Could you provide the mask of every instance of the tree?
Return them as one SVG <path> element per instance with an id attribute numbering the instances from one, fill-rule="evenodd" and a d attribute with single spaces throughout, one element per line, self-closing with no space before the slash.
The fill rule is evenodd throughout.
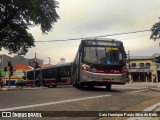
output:
<path id="1" fill-rule="evenodd" d="M 152 26 L 151 31 L 152 32 L 150 38 L 151 39 L 155 40 L 160 38 L 160 21 L 156 23 Z M 160 19 L 160 18 L 159 17 L 159 19 Z"/>
<path id="2" fill-rule="evenodd" d="M 0 47 L 0 51 L 3 47 L 4 48 L 10 52 L 8 53 L 17 53 L 20 55 L 24 55 L 28 52 L 28 48 L 35 46 L 34 44 L 34 40 L 33 36 L 29 33 L 27 31 L 28 28 L 39 25 L 41 26 L 42 33 L 46 34 L 52 29 L 52 25 L 59 19 L 59 17 L 56 11 L 56 8 L 58 8 L 58 2 L 54 0 L 0 0 Z"/>

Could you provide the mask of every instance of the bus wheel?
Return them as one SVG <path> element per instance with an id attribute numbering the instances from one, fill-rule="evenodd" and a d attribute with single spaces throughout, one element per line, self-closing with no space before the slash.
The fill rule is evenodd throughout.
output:
<path id="1" fill-rule="evenodd" d="M 89 90 L 90 89 L 93 89 L 95 87 L 92 85 L 88 85 Z"/>
<path id="2" fill-rule="evenodd" d="M 109 91 L 111 90 L 111 84 L 107 84 L 109 85 L 106 85 L 106 90 Z"/>
<path id="3" fill-rule="evenodd" d="M 83 89 L 84 88 L 84 84 L 78 84 L 75 86 L 79 89 Z"/>
<path id="4" fill-rule="evenodd" d="M 40 84 L 38 83 L 35 84 L 36 87 L 40 87 Z"/>
<path id="5" fill-rule="evenodd" d="M 52 88 L 56 88 L 58 86 L 56 85 L 52 85 Z"/>

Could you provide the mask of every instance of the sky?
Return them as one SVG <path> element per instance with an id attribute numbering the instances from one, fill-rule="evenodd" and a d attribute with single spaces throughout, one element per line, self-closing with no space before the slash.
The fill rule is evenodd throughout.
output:
<path id="1" fill-rule="evenodd" d="M 108 35 L 118 33 L 125 33 L 135 31 L 143 30 L 147 30 L 151 29 L 152 25 L 159 21 L 160 13 L 160 0 L 101 0 L 57 0 L 59 3 L 59 8 L 56 9 L 58 14 L 60 18 L 57 23 L 53 24 L 53 29 L 48 34 L 44 35 L 38 26 L 31 28 L 27 31 L 33 35 L 35 41 L 45 41 L 66 39 L 81 38 L 93 37 L 103 35 Z M 43 59 L 45 64 L 49 62 L 49 56 L 51 59 L 51 63 L 55 64 L 60 61 L 60 58 L 65 58 L 67 62 L 73 61 L 79 45 L 80 40 L 73 40 L 75 41 L 51 42 L 45 42 L 41 43 L 37 42 L 35 43 L 36 47 L 31 48 L 27 54 L 23 57 L 30 58 L 34 58 L 36 52 L 38 58 Z M 130 51 L 130 56 L 150 56 L 156 53 L 160 53 L 159 41 L 150 40 L 151 31 L 147 32 L 143 32 L 141 33 L 111 36 L 105 38 L 112 38 L 120 40 L 124 43 L 124 45 L 126 52 Z M 7 51 L 3 50 L 0 53 L 8 53 Z"/>

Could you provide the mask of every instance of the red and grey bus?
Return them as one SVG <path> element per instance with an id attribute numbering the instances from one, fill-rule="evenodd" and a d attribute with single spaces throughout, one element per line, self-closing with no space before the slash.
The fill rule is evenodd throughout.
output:
<path id="1" fill-rule="evenodd" d="M 63 64 L 53 65 L 45 67 L 38 68 L 34 70 L 27 71 L 27 80 L 26 82 L 27 86 L 39 86 L 43 85 L 41 86 L 56 87 L 58 85 L 68 85 L 72 84 L 71 77 L 71 73 L 72 63 L 65 63 Z"/>
<path id="2" fill-rule="evenodd" d="M 126 53 L 124 49 L 123 44 L 122 42 L 114 39 L 98 38 L 91 38 L 89 39 L 85 39 L 81 40 L 78 51 L 74 60 L 73 64 L 72 75 L 71 73 L 73 80 L 73 85 L 79 88 L 81 88 L 85 86 L 91 87 L 98 86 L 106 86 L 106 89 L 110 90 L 113 83 L 114 84 L 125 84 L 128 79 L 126 68 Z"/>

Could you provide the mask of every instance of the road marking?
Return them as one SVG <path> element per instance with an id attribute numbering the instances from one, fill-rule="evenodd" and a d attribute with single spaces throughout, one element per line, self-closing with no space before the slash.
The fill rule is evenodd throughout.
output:
<path id="1" fill-rule="evenodd" d="M 67 100 L 64 100 L 55 102 L 51 102 L 38 104 L 29 105 L 16 107 L 8 108 L 6 108 L 0 109 L 0 111 L 9 111 L 21 109 L 30 108 L 43 106 L 52 105 L 64 103 L 72 102 L 79 101 L 83 100 L 92 99 L 98 98 L 112 96 L 110 95 L 102 95 L 98 96 L 94 96 L 90 97 L 79 98 Z"/>
<path id="2" fill-rule="evenodd" d="M 146 91 L 149 89 L 144 89 L 142 90 L 133 91 L 130 93 L 136 93 Z"/>

